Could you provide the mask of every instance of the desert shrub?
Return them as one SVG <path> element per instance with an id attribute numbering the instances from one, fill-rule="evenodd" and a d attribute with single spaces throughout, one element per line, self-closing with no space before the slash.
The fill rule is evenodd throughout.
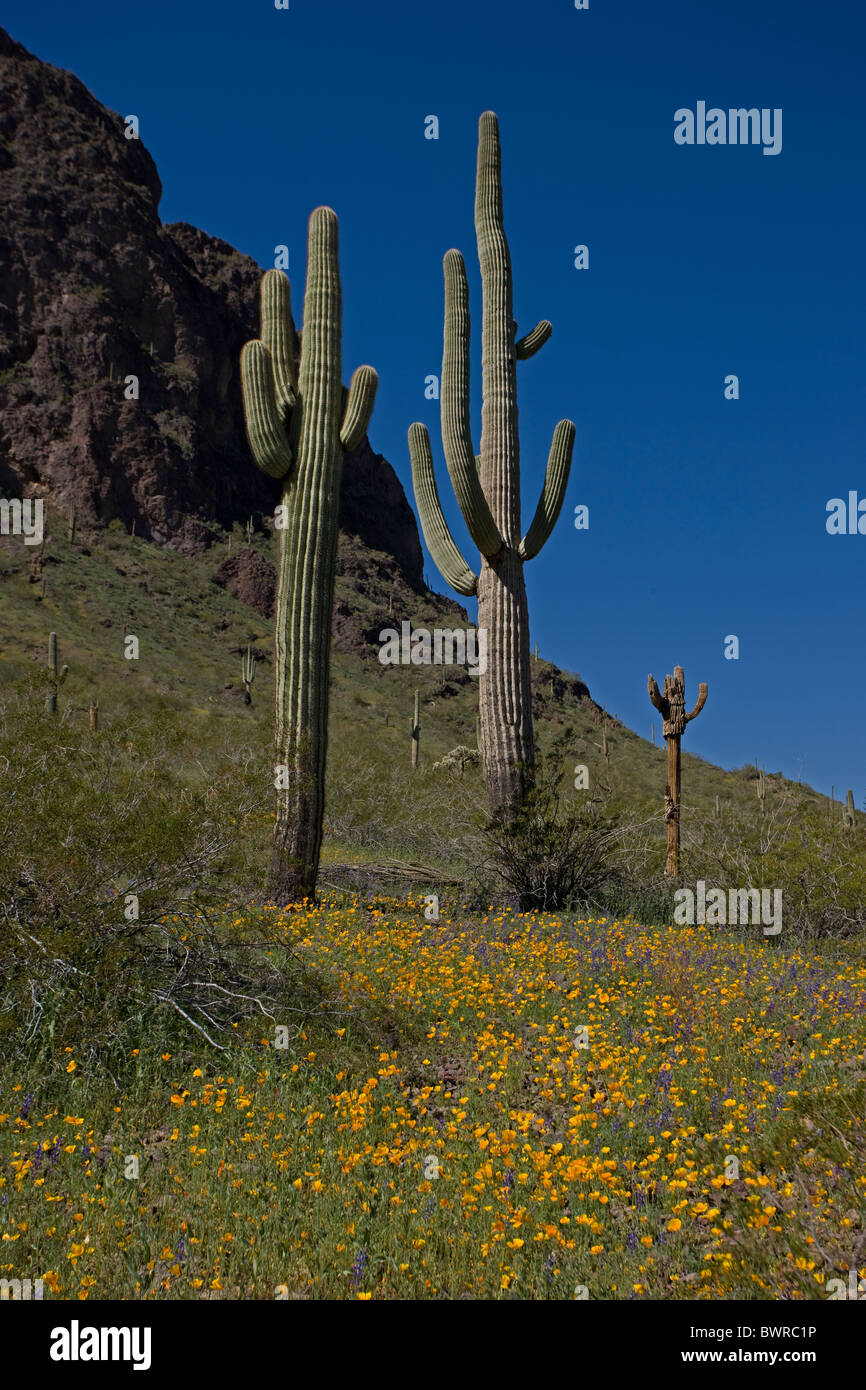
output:
<path id="1" fill-rule="evenodd" d="M 74 725 L 44 713 L 37 686 L 7 701 L 0 713 L 0 1049 L 41 1066 L 67 1045 L 113 1067 L 146 1037 L 183 1034 L 221 1047 L 220 1039 L 237 1020 L 259 1012 L 286 984 L 279 952 L 271 956 L 232 926 L 236 913 L 227 911 L 240 879 L 249 873 L 249 853 L 268 835 L 267 789 L 239 750 L 227 750 L 219 771 L 208 772 L 188 759 L 189 720 L 176 714 L 157 714 L 126 729 L 117 724 L 93 736 L 83 721 Z"/>
<path id="2" fill-rule="evenodd" d="M 604 887 L 612 882 L 616 871 L 615 858 L 619 827 L 617 816 L 606 813 L 600 801 L 593 798 L 574 799 L 563 795 L 563 749 L 567 744 L 571 733 L 562 734 L 536 767 L 535 782 L 517 816 L 512 820 L 503 817 L 489 821 L 482 836 L 488 854 L 481 868 L 482 896 L 492 888 L 517 899 L 522 911 L 553 911 L 571 907 L 594 907 L 601 904 Z"/>

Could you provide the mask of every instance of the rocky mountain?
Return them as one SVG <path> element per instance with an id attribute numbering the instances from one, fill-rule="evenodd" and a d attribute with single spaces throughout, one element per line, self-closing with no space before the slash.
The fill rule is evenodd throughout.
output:
<path id="1" fill-rule="evenodd" d="M 272 512 L 274 489 L 252 463 L 244 432 L 238 357 L 245 340 L 257 336 L 260 267 L 229 245 L 185 223 L 161 224 L 158 211 L 162 190 L 155 164 L 140 140 L 127 138 L 123 117 L 104 108 L 76 77 L 37 59 L 0 28 L 0 452 L 0 489 L 6 495 L 40 496 L 68 510 L 74 505 L 80 533 L 118 519 L 158 543 L 189 552 L 207 547 L 224 527 Z M 346 461 L 341 501 L 341 529 L 368 547 L 393 555 L 401 580 L 414 590 L 422 589 L 422 555 L 415 518 L 393 469 L 366 441 Z M 126 400 L 125 379 L 138 377 L 139 399 Z"/>
<path id="2" fill-rule="evenodd" d="M 158 212 L 162 189 L 155 164 L 140 139 L 127 139 L 124 118 L 102 106 L 78 78 L 38 59 L 0 28 L 0 465 L 0 495 L 40 497 L 68 513 L 74 505 L 79 539 L 117 519 L 141 537 L 191 556 L 206 550 L 237 522 L 260 521 L 275 507 L 274 485 L 254 466 L 245 436 L 239 369 L 240 350 L 258 331 L 259 265 L 226 243 L 185 223 L 162 224 Z M 345 460 L 341 493 L 341 533 L 333 629 L 335 649 L 370 659 L 381 625 L 411 613 L 415 622 L 467 621 L 458 603 L 427 591 L 416 519 L 393 468 L 366 440 Z M 252 547 L 214 554 L 211 579 L 264 617 L 274 610 L 274 565 Z M 565 699 L 597 710 L 584 683 L 553 668 L 532 669 L 537 713 Z M 126 399 L 126 377 L 138 378 L 139 399 Z M 447 690 L 470 677 L 457 672 L 443 681 Z"/>

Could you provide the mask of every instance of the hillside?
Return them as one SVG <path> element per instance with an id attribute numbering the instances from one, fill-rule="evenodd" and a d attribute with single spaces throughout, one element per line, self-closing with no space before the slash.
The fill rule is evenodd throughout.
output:
<path id="1" fill-rule="evenodd" d="M 70 674 L 61 691 L 60 706 L 65 720 L 86 720 L 90 699 L 99 700 L 101 726 L 128 723 L 162 708 L 195 722 L 199 759 L 226 734 L 250 739 L 266 762 L 271 726 L 273 628 L 270 616 L 276 540 L 269 534 L 256 535 L 250 548 L 240 525 L 210 549 L 185 555 L 126 533 L 118 522 L 92 537 L 87 545 L 67 541 L 63 517 L 56 514 L 43 556 L 14 537 L 0 537 L 0 670 L 5 688 L 43 673 L 49 632 L 55 630 Z M 474 746 L 477 691 L 464 668 L 381 666 L 377 659 L 379 631 L 408 619 L 415 626 L 455 625 L 466 616 L 452 601 L 410 587 L 390 555 L 365 548 L 358 539 L 342 536 L 333 626 L 331 737 L 333 749 L 332 800 L 340 800 L 339 756 L 365 754 L 408 777 L 413 694 L 418 687 L 422 694 L 421 775 L 456 745 Z M 570 754 L 590 768 L 591 780 L 609 785 L 617 803 L 657 816 L 660 839 L 665 752 L 600 711 L 582 682 L 541 659 L 533 662 L 534 711 L 542 747 L 566 727 L 574 730 Z M 692 815 L 713 816 L 716 803 L 754 817 L 758 807 L 754 770 L 724 771 L 685 751 L 683 761 L 684 829 Z M 244 705 L 239 660 L 249 643 L 258 659 L 251 706 Z M 128 631 L 139 637 L 141 653 L 138 663 L 123 659 L 123 635 Z M 781 778 L 769 779 L 770 804 L 784 784 Z M 479 784 L 480 776 L 470 768 L 463 780 Z M 603 727 L 609 756 L 603 756 Z"/>

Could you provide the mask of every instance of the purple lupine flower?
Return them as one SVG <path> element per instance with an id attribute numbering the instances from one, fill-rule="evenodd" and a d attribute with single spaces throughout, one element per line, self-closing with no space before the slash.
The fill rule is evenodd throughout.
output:
<path id="1" fill-rule="evenodd" d="M 353 1287 L 358 1287 L 362 1281 L 363 1275 L 368 1259 L 365 1249 L 362 1246 L 358 1251 L 352 1267 L 351 1276 L 351 1282 Z"/>

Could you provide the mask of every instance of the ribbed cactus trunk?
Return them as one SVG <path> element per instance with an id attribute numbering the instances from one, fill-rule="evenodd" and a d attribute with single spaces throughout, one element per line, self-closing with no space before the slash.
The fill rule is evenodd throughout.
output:
<path id="1" fill-rule="evenodd" d="M 494 815 L 521 805 L 535 764 L 532 720 L 529 622 L 522 560 L 517 549 L 521 538 L 520 449 L 518 428 L 515 329 L 510 255 L 504 228 L 500 141 L 497 121 L 487 113 L 480 121 L 476 187 L 475 223 L 483 293 L 482 342 L 482 426 L 480 460 L 480 483 L 503 544 L 496 558 L 482 558 L 478 584 L 478 627 L 488 630 L 488 676 L 481 678 L 479 700 L 486 786 Z"/>
<path id="2" fill-rule="evenodd" d="M 267 271 L 262 284 L 262 339 L 246 345 L 241 359 L 248 436 L 256 462 L 269 475 L 283 480 L 282 504 L 287 524 L 281 526 L 275 625 L 275 757 L 277 768 L 277 805 L 270 871 L 270 891 L 280 901 L 296 901 L 314 897 L 323 834 L 331 624 L 338 534 L 339 500 L 343 453 L 357 447 L 366 431 L 376 391 L 376 373 L 369 367 L 358 368 L 347 394 L 341 384 L 341 290 L 338 262 L 338 222 L 332 210 L 320 207 L 310 217 L 302 351 L 298 371 L 288 281 L 282 272 Z"/>
<path id="3" fill-rule="evenodd" d="M 479 677 L 480 734 L 485 777 L 492 816 L 510 819 L 519 811 L 531 781 L 535 754 L 532 722 L 529 625 L 523 566 L 541 550 L 552 530 L 564 500 L 575 433 L 573 423 L 561 420 L 554 433 L 543 491 L 530 529 L 521 540 L 520 464 L 516 362 L 534 355 L 549 338 L 553 327 L 544 319 L 526 337 L 516 340 L 510 255 L 504 228 L 499 130 L 495 113 L 487 112 L 480 117 L 476 188 L 475 221 L 483 294 L 482 343 L 482 446 L 477 461 L 472 445 L 469 404 L 469 355 L 470 333 L 467 280 L 462 255 L 453 249 L 444 256 L 445 323 L 441 401 L 443 443 L 449 474 L 467 526 L 481 554 L 480 574 L 475 575 L 455 544 L 441 510 L 427 429 L 416 422 L 408 431 L 414 486 L 425 540 L 444 578 L 461 594 L 478 594 L 478 627 L 487 631 L 488 652 L 487 671 Z"/>
<path id="4" fill-rule="evenodd" d="M 483 558 L 478 586 L 478 626 L 488 632 L 488 673 L 480 678 L 479 703 L 484 774 L 492 815 L 511 815 L 519 808 L 531 783 L 534 760 L 534 744 L 529 656 L 529 622 L 522 563 L 513 550 L 507 549 L 499 560 L 490 562 Z"/>
<path id="5" fill-rule="evenodd" d="M 278 794 L 270 877 L 271 890 L 288 900 L 314 896 L 323 830 L 331 624 L 336 558 L 342 452 L 339 446 L 341 346 L 340 321 L 340 289 L 336 263 L 336 226 L 331 244 L 327 226 L 315 240 L 311 226 L 304 318 L 305 349 L 302 354 L 298 393 L 300 425 L 297 472 L 281 498 L 288 509 L 289 525 L 281 533 L 276 602 L 275 651 L 275 761 L 289 769 L 289 787 Z"/>

